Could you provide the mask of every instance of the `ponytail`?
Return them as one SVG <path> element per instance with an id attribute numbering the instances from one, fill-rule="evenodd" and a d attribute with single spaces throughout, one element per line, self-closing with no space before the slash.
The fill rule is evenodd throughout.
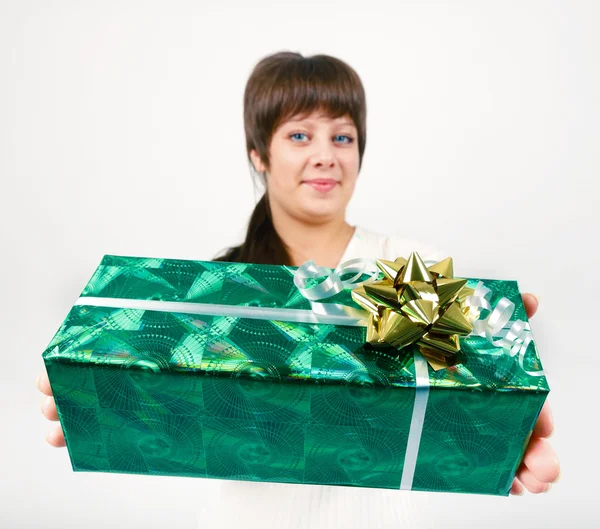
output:
<path id="1" fill-rule="evenodd" d="M 224 255 L 217 257 L 213 261 L 220 261 L 264 264 L 291 265 L 291 260 L 283 242 L 275 230 L 266 192 L 257 203 L 250 218 L 245 240 L 240 246 L 229 248 Z"/>

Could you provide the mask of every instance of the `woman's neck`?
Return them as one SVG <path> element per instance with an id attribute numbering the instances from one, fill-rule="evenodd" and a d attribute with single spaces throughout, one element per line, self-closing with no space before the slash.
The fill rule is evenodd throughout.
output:
<path id="1" fill-rule="evenodd" d="M 299 266 L 308 260 L 313 260 L 317 265 L 335 268 L 339 263 L 356 229 L 349 225 L 343 216 L 321 224 L 307 224 L 286 215 L 273 214 L 273 224 L 275 229 L 286 247 L 291 259 L 291 266 Z"/>

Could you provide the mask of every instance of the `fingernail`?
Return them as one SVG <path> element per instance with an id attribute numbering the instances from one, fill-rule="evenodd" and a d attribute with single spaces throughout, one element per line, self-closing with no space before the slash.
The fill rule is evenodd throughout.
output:
<path id="1" fill-rule="evenodd" d="M 524 494 L 524 490 L 521 491 L 521 492 L 516 495 L 520 496 L 523 496 Z"/>
<path id="2" fill-rule="evenodd" d="M 40 388 L 39 387 L 39 383 L 41 375 L 38 374 L 38 375 L 36 379 L 36 387 Z"/>
<path id="3" fill-rule="evenodd" d="M 550 491 L 552 487 L 552 486 L 551 482 L 549 485 L 548 483 L 548 487 L 544 492 L 546 493 Z"/>
<path id="4" fill-rule="evenodd" d="M 555 483 L 559 482 L 562 476 L 562 471 L 560 471 L 558 477 L 551 483 Z"/>
<path id="5" fill-rule="evenodd" d="M 538 304 L 538 306 L 540 301 L 538 296 L 534 294 L 532 294 L 533 296 L 536 300 Z"/>

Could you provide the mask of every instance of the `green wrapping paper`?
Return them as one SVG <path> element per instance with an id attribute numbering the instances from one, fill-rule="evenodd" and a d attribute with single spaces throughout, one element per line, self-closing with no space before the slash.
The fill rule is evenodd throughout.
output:
<path id="1" fill-rule="evenodd" d="M 42 356 L 45 363 L 74 471 L 144 474 L 400 489 L 409 480 L 411 490 L 507 495 L 549 388 L 545 376 L 531 373 L 543 369 L 533 340 L 523 355 L 511 355 L 481 336 L 471 335 L 461 340 L 461 364 L 437 371 L 428 369 L 428 394 L 414 462 L 406 453 L 410 435 L 414 441 L 417 386 L 414 351 L 372 347 L 365 339 L 366 327 L 194 313 L 188 307 L 262 308 L 285 315 L 288 310 L 311 311 L 311 305 L 294 286 L 294 267 L 106 255 Z M 481 281 L 492 293 L 491 306 L 505 297 L 516 305 L 512 319 L 527 320 L 517 282 L 469 278 L 467 286 L 474 289 Z M 181 303 L 166 310 L 117 307 L 137 300 Z M 356 307 L 349 291 L 342 291 L 328 301 Z M 112 298 L 116 307 L 94 305 L 94 298 Z"/>

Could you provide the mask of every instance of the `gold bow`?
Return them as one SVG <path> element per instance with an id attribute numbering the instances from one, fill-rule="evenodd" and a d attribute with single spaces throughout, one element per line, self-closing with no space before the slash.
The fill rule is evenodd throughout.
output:
<path id="1" fill-rule="evenodd" d="M 401 257 L 394 261 L 376 260 L 377 265 L 386 278 L 358 287 L 352 291 L 352 298 L 370 313 L 366 340 L 373 345 L 390 345 L 400 350 L 414 343 L 435 371 L 460 363 L 456 354 L 460 351 L 459 335 L 468 335 L 473 329 L 471 322 L 477 317 L 464 302 L 467 296 L 472 295 L 475 290 L 465 287 L 468 279 L 454 278 L 452 257 L 447 258 L 427 268 L 417 252 L 412 252 L 407 260 Z"/>

